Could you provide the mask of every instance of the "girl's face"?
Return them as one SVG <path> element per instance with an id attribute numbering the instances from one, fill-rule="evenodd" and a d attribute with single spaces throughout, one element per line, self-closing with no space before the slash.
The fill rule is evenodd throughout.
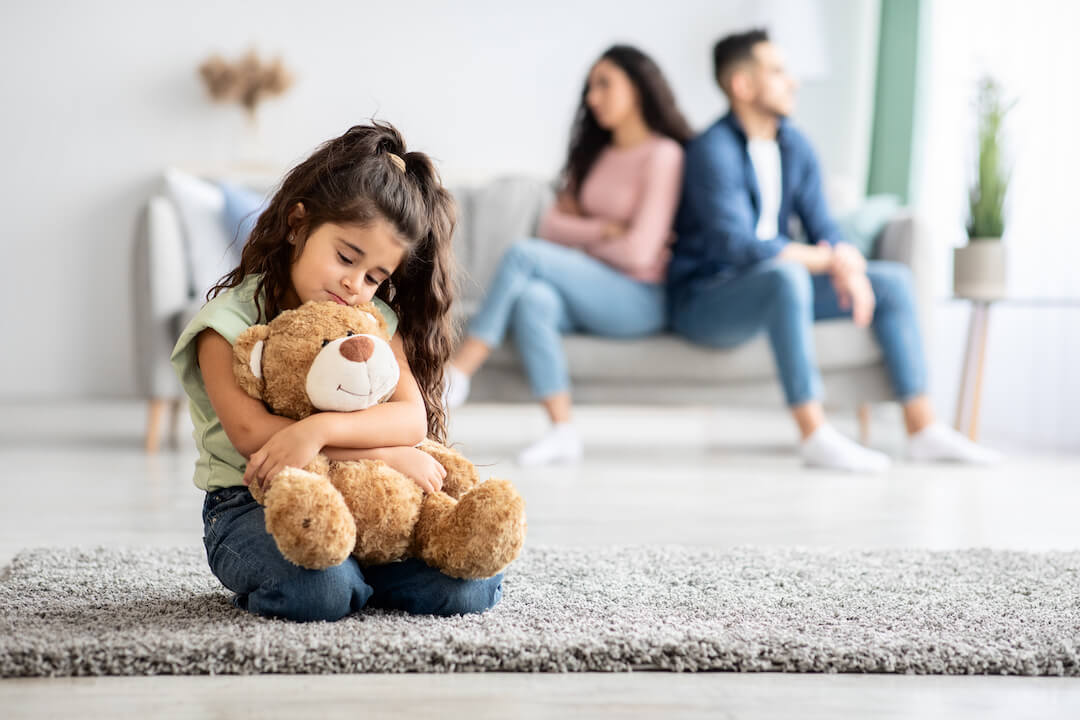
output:
<path id="1" fill-rule="evenodd" d="M 606 130 L 612 130 L 634 115 L 640 115 L 639 101 L 636 89 L 629 77 L 620 67 L 608 60 L 602 59 L 595 64 L 589 73 L 587 81 L 586 103 L 592 112 L 598 124 Z"/>
<path id="2" fill-rule="evenodd" d="M 393 227 L 383 217 L 365 225 L 324 223 L 311 232 L 307 239 L 300 256 L 293 264 L 290 271 L 292 290 L 289 304 L 298 306 L 308 301 L 331 301 L 351 305 L 371 301 L 379 285 L 388 279 L 404 258 L 405 249 Z"/>

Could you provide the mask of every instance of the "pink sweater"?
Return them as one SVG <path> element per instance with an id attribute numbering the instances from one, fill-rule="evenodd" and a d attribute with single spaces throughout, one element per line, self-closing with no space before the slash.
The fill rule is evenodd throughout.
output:
<path id="1" fill-rule="evenodd" d="M 541 238 L 563 245 L 577 248 L 642 282 L 653 283 L 663 282 L 674 236 L 672 228 L 681 190 L 684 156 L 682 147 L 673 139 L 657 136 L 634 147 L 623 149 L 608 146 L 601 154 L 586 177 L 579 197 L 583 214 L 575 215 L 552 207 L 546 212 L 539 225 L 538 234 Z M 626 233 L 616 237 L 604 238 L 605 228 L 612 223 L 620 223 L 628 228 Z"/>

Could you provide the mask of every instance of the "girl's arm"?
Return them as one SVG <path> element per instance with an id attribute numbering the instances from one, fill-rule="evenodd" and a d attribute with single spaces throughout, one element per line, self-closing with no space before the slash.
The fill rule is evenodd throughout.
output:
<path id="1" fill-rule="evenodd" d="M 245 484 L 255 482 L 264 487 L 266 479 L 275 477 L 286 466 L 303 468 L 324 448 L 355 448 L 362 449 L 417 445 L 425 439 L 427 432 L 427 416 L 422 396 L 409 367 L 400 338 L 395 337 L 390 344 L 401 370 L 396 391 L 389 401 L 360 412 L 324 412 L 316 413 L 278 431 L 250 456 L 244 477 Z"/>
<path id="2" fill-rule="evenodd" d="M 196 341 L 197 357 L 207 394 L 229 440 L 240 454 L 249 458 L 279 431 L 295 423 L 295 421 L 270 413 L 262 402 L 248 395 L 237 383 L 233 369 L 233 348 L 225 338 L 214 330 L 207 329 L 198 334 Z"/>
<path id="3" fill-rule="evenodd" d="M 400 378 L 395 392 L 388 401 L 359 412 L 324 412 L 313 415 L 301 422 L 313 421 L 322 425 L 323 446 L 362 449 L 417 445 L 427 437 L 427 414 L 423 399 L 404 352 L 404 347 L 399 335 L 395 335 L 390 344 L 400 368 Z"/>
<path id="4" fill-rule="evenodd" d="M 324 454 L 331 460 L 339 461 L 380 460 L 417 483 L 424 491 L 429 493 L 441 490 L 446 474 L 446 469 L 429 454 L 414 447 L 390 447 L 368 449 L 324 448 Z"/>

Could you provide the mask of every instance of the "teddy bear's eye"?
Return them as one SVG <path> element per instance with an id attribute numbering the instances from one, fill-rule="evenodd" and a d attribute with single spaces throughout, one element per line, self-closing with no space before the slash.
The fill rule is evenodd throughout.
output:
<path id="1" fill-rule="evenodd" d="M 353 331 L 349 330 L 348 332 L 347 330 L 347 336 L 350 337 L 354 335 L 355 334 Z"/>
<path id="2" fill-rule="evenodd" d="M 325 339 L 322 342 L 322 347 L 324 347 L 328 345 L 330 341 L 331 340 Z"/>

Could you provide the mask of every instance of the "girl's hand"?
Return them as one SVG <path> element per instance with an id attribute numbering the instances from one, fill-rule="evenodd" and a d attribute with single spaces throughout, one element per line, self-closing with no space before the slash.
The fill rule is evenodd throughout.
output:
<path id="1" fill-rule="evenodd" d="M 429 454 L 412 447 L 393 447 L 380 450 L 380 456 L 389 466 L 411 479 L 423 490 L 427 493 L 431 493 L 441 490 L 446 474 L 445 468 Z"/>
<path id="2" fill-rule="evenodd" d="M 323 447 L 324 440 L 315 415 L 294 423 L 278 431 L 257 451 L 250 456 L 243 478 L 244 485 L 257 484 L 264 492 L 268 491 L 273 478 L 286 467 L 303 468 L 313 460 Z"/>

